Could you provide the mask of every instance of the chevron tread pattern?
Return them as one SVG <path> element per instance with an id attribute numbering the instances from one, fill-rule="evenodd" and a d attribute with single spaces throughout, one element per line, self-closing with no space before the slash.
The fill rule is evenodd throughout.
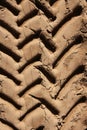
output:
<path id="1" fill-rule="evenodd" d="M 0 130 L 87 130 L 87 1 L 85 0 L 47 0 L 1 0 L 0 3 Z"/>

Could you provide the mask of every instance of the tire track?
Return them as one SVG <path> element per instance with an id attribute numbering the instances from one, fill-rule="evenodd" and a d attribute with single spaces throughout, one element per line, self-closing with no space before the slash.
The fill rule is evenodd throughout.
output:
<path id="1" fill-rule="evenodd" d="M 0 67 L 0 72 L 2 76 L 6 76 L 8 80 L 8 84 L 11 80 L 16 86 L 9 84 L 9 87 L 4 85 L 0 92 L 1 100 L 0 98 L 0 103 L 4 104 L 5 108 L 4 107 L 0 108 L 0 121 L 15 130 L 30 130 L 32 129 L 41 130 L 45 129 L 50 130 L 62 130 L 71 129 L 72 125 L 71 126 L 70 121 L 74 120 L 79 112 L 80 107 L 82 111 L 81 120 L 77 121 L 77 124 L 74 125 L 75 130 L 77 130 L 77 126 L 81 123 L 82 124 L 82 128 L 87 126 L 82 123 L 86 118 L 82 119 L 85 114 L 87 106 L 85 102 L 87 101 L 86 90 L 85 83 L 78 81 L 78 83 L 74 82 L 81 76 L 78 75 L 82 75 L 81 80 L 84 79 L 86 57 L 86 51 L 87 47 L 86 43 L 86 39 L 81 31 L 85 20 L 86 19 L 85 15 L 84 2 L 82 5 L 79 0 L 73 1 L 67 1 L 63 0 L 59 1 L 55 0 L 40 0 L 42 1 L 34 0 L 27 1 L 18 0 L 14 1 L 6 0 L 1 1 L 1 15 L 0 19 L 1 27 L 1 32 L 5 32 L 4 29 L 9 35 L 9 39 L 14 40 L 10 43 L 15 45 L 12 50 L 8 43 L 1 38 L 0 44 L 1 48 Z M 8 19 L 4 17 L 8 14 Z M 2 88 L 2 83 L 2 78 L 0 84 Z M 80 92 L 80 88 L 83 89 L 85 90 L 81 91 Z M 13 117 L 9 116 L 13 114 Z M 15 93 L 12 95 L 13 91 Z M 11 89 L 12 93 L 10 94 Z M 12 87 L 10 90 L 10 86 Z"/>

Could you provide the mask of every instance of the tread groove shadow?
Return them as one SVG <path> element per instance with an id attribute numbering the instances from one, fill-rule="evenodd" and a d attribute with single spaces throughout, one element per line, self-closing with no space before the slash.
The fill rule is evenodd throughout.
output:
<path id="1" fill-rule="evenodd" d="M 0 0 L 0 10 L 2 8 L 3 10 L 4 6 L 6 8 L 16 16 L 18 16 L 19 12 L 19 10 L 11 5 L 7 2 L 5 1 L 7 0 Z M 1 8 L 1 6 L 2 6 L 2 7 Z"/>
<path id="2" fill-rule="evenodd" d="M 10 103 L 14 106 L 16 107 L 14 108 L 21 109 L 21 106 L 19 105 L 12 99 L 8 96 L 2 93 L 0 93 L 0 97 L 6 101 Z"/>
<path id="3" fill-rule="evenodd" d="M 42 98 L 39 98 L 31 94 L 29 94 L 30 96 L 36 99 L 37 99 L 49 109 L 47 110 L 50 110 L 54 115 L 58 115 L 59 111 L 55 108 L 54 109 L 54 105 L 53 107 L 49 102 Z"/>
<path id="4" fill-rule="evenodd" d="M 7 71 L 0 67 L 0 74 L 4 75 L 11 79 L 12 80 L 18 85 L 20 85 L 21 81 L 16 78 L 11 74 L 7 72 Z"/>
<path id="5" fill-rule="evenodd" d="M 4 124 L 10 126 L 13 130 L 17 130 L 19 129 L 15 127 L 11 122 L 4 120 L 0 118 L 0 121 Z"/>
<path id="6" fill-rule="evenodd" d="M 3 28 L 7 29 L 8 33 L 9 31 L 17 40 L 19 37 L 20 33 L 10 26 L 9 27 L 8 23 L 3 22 L 5 21 L 0 20 L 0 24 Z"/>
<path id="7" fill-rule="evenodd" d="M 55 68 L 59 60 L 60 61 L 62 58 L 70 49 L 72 47 L 75 45 L 79 44 L 83 42 L 83 37 L 81 35 L 77 35 L 79 36 L 76 36 L 75 40 L 69 45 L 67 45 L 69 46 L 65 48 L 60 55 L 61 56 L 57 56 L 59 57 L 54 61 L 53 66 L 53 68 Z"/>
<path id="8" fill-rule="evenodd" d="M 72 11 L 74 12 L 70 12 L 72 13 L 68 15 L 56 26 L 55 26 L 52 32 L 52 36 L 54 36 L 59 30 L 62 26 L 70 20 L 71 20 L 71 18 L 81 15 L 83 9 L 82 6 L 78 6 Z"/>
<path id="9" fill-rule="evenodd" d="M 15 53 L 10 49 L 6 47 L 0 43 L 0 51 L 1 51 L 13 58 L 16 62 L 19 62 L 21 58 L 20 56 Z"/>
<path id="10" fill-rule="evenodd" d="M 83 65 L 81 65 L 69 76 L 61 86 L 61 88 L 57 93 L 55 97 L 55 99 L 56 99 L 60 92 L 68 82 L 72 77 L 78 74 L 84 73 L 85 69 L 85 66 Z"/>

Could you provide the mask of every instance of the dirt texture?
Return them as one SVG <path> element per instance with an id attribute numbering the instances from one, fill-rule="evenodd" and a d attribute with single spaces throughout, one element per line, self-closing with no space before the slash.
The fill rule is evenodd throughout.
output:
<path id="1" fill-rule="evenodd" d="M 0 130 L 87 130 L 87 0 L 0 0 Z"/>

